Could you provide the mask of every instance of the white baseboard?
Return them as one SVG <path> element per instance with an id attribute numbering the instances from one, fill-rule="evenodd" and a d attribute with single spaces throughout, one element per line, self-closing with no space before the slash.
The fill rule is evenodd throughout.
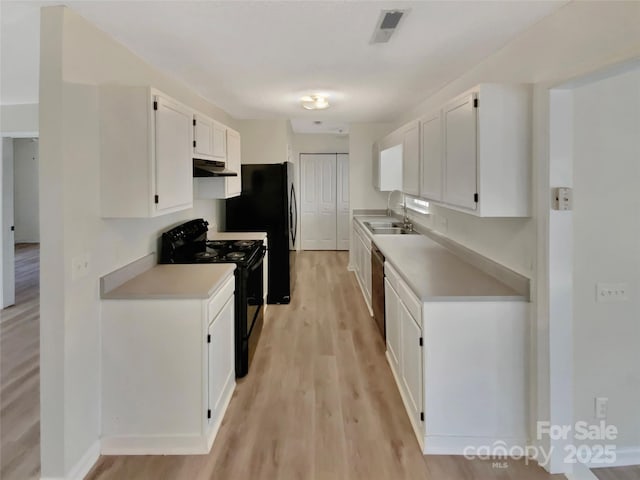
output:
<path id="1" fill-rule="evenodd" d="M 191 455 L 204 454 L 208 453 L 207 445 L 209 439 L 201 435 L 140 435 L 138 436 L 119 436 L 103 437 L 101 444 L 101 453 L 104 455 Z"/>
<path id="2" fill-rule="evenodd" d="M 435 455 L 473 455 L 476 449 L 481 449 L 482 455 L 494 455 L 498 457 L 505 455 L 505 451 L 509 451 L 514 447 L 518 447 L 525 451 L 527 444 L 526 438 L 511 437 L 455 436 L 449 436 L 427 435 L 424 440 L 425 447 L 423 453 Z"/>
<path id="3" fill-rule="evenodd" d="M 573 472 L 564 474 L 568 480 L 599 480 L 591 471 L 588 467 L 583 464 L 573 464 Z"/>
<path id="4" fill-rule="evenodd" d="M 632 447 L 628 448 L 622 448 L 616 449 L 616 461 L 606 464 L 599 463 L 595 464 L 594 463 L 590 463 L 584 464 L 589 468 L 599 468 L 618 467 L 636 465 L 640 465 L 640 447 Z"/>
<path id="5" fill-rule="evenodd" d="M 39 480 L 83 480 L 96 463 L 100 456 L 100 441 L 96 441 L 85 453 L 80 459 L 69 471 L 65 477 L 49 477 L 41 476 Z"/>
<path id="6" fill-rule="evenodd" d="M 199 435 L 148 435 L 103 437 L 101 445 L 101 454 L 106 455 L 187 455 L 208 454 L 210 451 L 223 419 L 225 413 L 232 398 L 236 383 L 234 377 L 226 390 L 222 411 L 205 436 Z"/>

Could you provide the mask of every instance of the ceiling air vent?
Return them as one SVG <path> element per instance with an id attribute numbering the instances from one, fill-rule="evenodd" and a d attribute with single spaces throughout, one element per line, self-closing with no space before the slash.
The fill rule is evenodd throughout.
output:
<path id="1" fill-rule="evenodd" d="M 404 10 L 383 10 L 377 23 L 371 43 L 384 43 L 388 42 L 403 16 L 408 11 Z"/>

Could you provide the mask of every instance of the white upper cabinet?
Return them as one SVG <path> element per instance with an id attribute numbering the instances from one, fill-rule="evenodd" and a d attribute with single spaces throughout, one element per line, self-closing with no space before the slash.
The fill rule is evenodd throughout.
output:
<path id="1" fill-rule="evenodd" d="M 421 141 L 422 145 L 421 154 L 421 167 L 420 196 L 434 200 L 442 200 L 442 163 L 443 159 L 442 138 L 442 121 L 441 110 L 426 116 L 421 121 Z"/>
<path id="2" fill-rule="evenodd" d="M 227 157 L 226 168 L 236 173 L 239 175 L 232 177 L 228 177 L 225 179 L 226 185 L 225 198 L 237 196 L 241 194 L 241 140 L 240 133 L 231 129 L 227 129 L 226 151 Z"/>
<path id="3" fill-rule="evenodd" d="M 374 185 L 377 190 L 382 191 L 386 191 L 401 190 L 402 186 L 402 164 L 403 160 L 402 155 L 403 147 L 401 143 L 384 148 L 380 150 L 377 160 L 377 184 Z"/>
<path id="4" fill-rule="evenodd" d="M 209 156 L 213 159 L 226 162 L 226 169 L 237 173 L 237 176 L 212 177 L 199 177 L 193 179 L 194 197 L 200 199 L 225 199 L 235 197 L 240 195 L 242 186 L 241 177 L 241 138 L 240 133 L 227 127 L 224 127 L 226 138 L 224 143 L 226 159 Z M 217 123 L 212 121 L 212 125 L 214 128 Z M 210 157 L 199 157 L 208 159 Z M 198 121 L 195 122 L 197 128 Z"/>
<path id="5" fill-rule="evenodd" d="M 443 112 L 444 117 L 445 133 L 444 193 L 443 200 L 449 204 L 473 210 L 477 208 L 476 199 L 477 190 L 476 149 L 477 142 L 476 131 L 476 109 L 473 105 L 477 95 L 471 94 L 460 98 L 446 105 Z"/>
<path id="6" fill-rule="evenodd" d="M 531 90 L 530 85 L 482 84 L 444 106 L 443 112 L 444 142 L 443 162 L 444 176 L 443 202 L 457 209 L 485 217 L 526 217 L 530 215 L 531 115 Z"/>
<path id="7" fill-rule="evenodd" d="M 193 128 L 194 132 L 193 151 L 193 156 L 199 158 L 210 160 L 226 161 L 227 157 L 227 127 L 202 114 L 196 113 L 193 117 Z"/>
<path id="8" fill-rule="evenodd" d="M 132 218 L 151 217 L 191 208 L 193 203 L 192 170 L 193 114 L 192 110 L 166 95 L 149 87 L 133 87 L 107 86 L 100 89 L 101 195 L 101 216 L 106 217 L 128 217 Z"/>
<path id="9" fill-rule="evenodd" d="M 223 125 L 214 121 L 213 126 L 213 145 L 212 156 L 216 159 L 224 160 L 227 156 L 227 128 Z"/>
<path id="10" fill-rule="evenodd" d="M 200 158 L 208 159 L 213 157 L 213 120 L 205 116 L 195 113 L 193 119 L 194 140 L 193 143 L 193 157 Z"/>
<path id="11" fill-rule="evenodd" d="M 418 195 L 420 186 L 420 125 L 418 121 L 413 121 L 403 126 L 381 139 L 374 151 L 379 149 L 379 154 L 374 160 L 374 187 L 380 191 L 388 191 L 399 190 L 412 195 Z"/>
<path id="12" fill-rule="evenodd" d="M 402 127 L 402 186 L 401 190 L 405 193 L 416 196 L 419 195 L 420 181 L 420 125 L 418 121 L 414 121 Z"/>

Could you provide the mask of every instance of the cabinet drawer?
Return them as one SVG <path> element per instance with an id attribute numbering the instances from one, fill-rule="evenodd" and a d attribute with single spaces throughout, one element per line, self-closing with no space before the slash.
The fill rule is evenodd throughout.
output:
<path id="1" fill-rule="evenodd" d="M 398 294 L 401 300 L 406 307 L 409 312 L 420 328 L 422 328 L 422 304 L 415 295 L 405 283 L 400 279 L 398 286 Z"/>
<path id="2" fill-rule="evenodd" d="M 400 281 L 399 275 L 395 269 L 388 262 L 384 262 L 384 272 L 387 279 L 391 287 L 397 292 L 398 290 L 398 285 Z"/>
<path id="3" fill-rule="evenodd" d="M 227 302 L 229 298 L 233 296 L 235 291 L 235 276 L 233 274 L 225 283 L 213 296 L 208 302 L 207 309 L 207 317 L 209 325 L 214 320 Z"/>

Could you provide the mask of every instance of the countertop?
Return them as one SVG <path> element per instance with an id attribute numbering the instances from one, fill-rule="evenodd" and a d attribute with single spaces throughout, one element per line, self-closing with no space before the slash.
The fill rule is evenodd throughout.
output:
<path id="1" fill-rule="evenodd" d="M 527 301 L 527 298 L 514 289 L 460 258 L 438 243 L 423 234 L 396 235 L 372 234 L 362 222 L 369 221 L 383 221 L 386 217 L 376 216 L 356 216 L 355 218 L 368 236 L 378 247 L 388 261 L 397 271 L 413 291 L 423 302 L 436 301 Z"/>
<path id="2" fill-rule="evenodd" d="M 166 264 L 156 265 L 110 291 L 102 295 L 102 299 L 201 299 L 207 299 L 223 284 L 228 277 L 232 275 L 236 267 L 234 263 L 221 263 L 219 264 Z"/>
<path id="3" fill-rule="evenodd" d="M 267 236 L 267 232 L 215 232 L 209 231 L 207 234 L 207 238 L 210 240 L 262 240 L 262 241 L 266 240 Z"/>

